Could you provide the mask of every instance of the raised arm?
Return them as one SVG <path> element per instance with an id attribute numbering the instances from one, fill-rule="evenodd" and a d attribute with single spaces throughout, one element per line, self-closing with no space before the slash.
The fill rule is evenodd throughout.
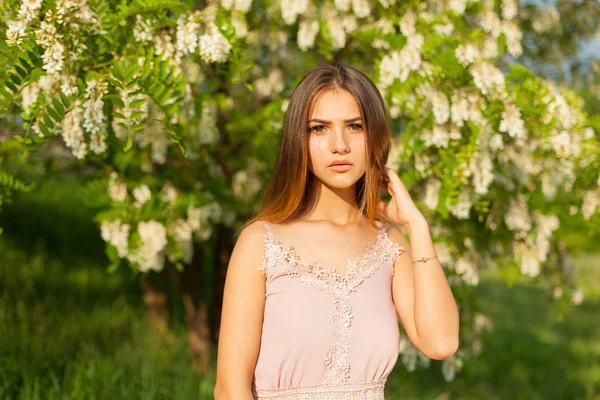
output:
<path id="1" fill-rule="evenodd" d="M 257 269 L 261 264 L 264 245 L 262 237 L 265 228 L 262 222 L 254 222 L 243 229 L 240 234 L 232 252 L 225 279 L 221 323 L 218 342 L 216 384 L 213 392 L 215 400 L 252 400 L 252 380 L 260 346 L 265 299 L 265 277 Z"/>

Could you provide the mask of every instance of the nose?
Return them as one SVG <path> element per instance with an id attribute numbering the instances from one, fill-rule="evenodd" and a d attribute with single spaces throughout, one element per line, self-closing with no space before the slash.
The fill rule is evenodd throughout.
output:
<path id="1" fill-rule="evenodd" d="M 346 132 L 345 132 L 343 127 L 338 126 L 331 130 L 332 135 L 330 135 L 331 145 L 332 151 L 338 153 L 345 154 L 350 151 L 349 139 Z"/>

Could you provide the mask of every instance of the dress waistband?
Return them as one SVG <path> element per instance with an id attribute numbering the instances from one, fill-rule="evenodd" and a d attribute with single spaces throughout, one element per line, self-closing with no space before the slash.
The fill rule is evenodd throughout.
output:
<path id="1" fill-rule="evenodd" d="M 283 389 L 255 389 L 254 399 L 259 400 L 267 399 L 274 400 L 373 400 L 384 400 L 384 389 L 386 378 L 378 381 L 362 383 L 342 384 L 331 384 L 312 386 L 304 386 L 295 388 Z"/>

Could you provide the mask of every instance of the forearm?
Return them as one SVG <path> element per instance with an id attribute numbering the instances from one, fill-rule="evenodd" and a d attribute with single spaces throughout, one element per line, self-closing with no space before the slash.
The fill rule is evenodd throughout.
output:
<path id="1" fill-rule="evenodd" d="M 249 387 L 238 385 L 224 385 L 217 383 L 214 390 L 213 395 L 215 400 L 254 400 L 251 389 Z"/>
<path id="2" fill-rule="evenodd" d="M 455 352 L 458 346 L 459 318 L 457 305 L 442 267 L 438 259 L 434 258 L 425 262 L 420 261 L 413 264 L 414 284 L 414 305 L 415 325 L 418 336 L 423 345 L 433 350 L 433 354 L 439 354 L 442 359 Z M 425 257 L 437 256 L 430 233 L 429 226 L 424 217 L 419 219 L 405 226 L 409 236 L 413 262 Z"/>

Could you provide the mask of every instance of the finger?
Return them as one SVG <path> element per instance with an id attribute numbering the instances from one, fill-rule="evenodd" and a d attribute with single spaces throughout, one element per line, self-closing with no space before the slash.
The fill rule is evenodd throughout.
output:
<path id="1" fill-rule="evenodd" d="M 378 201 L 378 205 L 377 207 L 380 212 L 384 214 L 386 214 L 387 210 L 387 204 L 384 202 L 380 200 Z"/>
<path id="2" fill-rule="evenodd" d="M 388 188 L 392 190 L 396 189 L 394 188 L 399 188 L 403 186 L 403 182 L 402 182 L 397 174 L 393 169 L 390 168 L 386 170 L 386 173 L 389 178 Z"/>

